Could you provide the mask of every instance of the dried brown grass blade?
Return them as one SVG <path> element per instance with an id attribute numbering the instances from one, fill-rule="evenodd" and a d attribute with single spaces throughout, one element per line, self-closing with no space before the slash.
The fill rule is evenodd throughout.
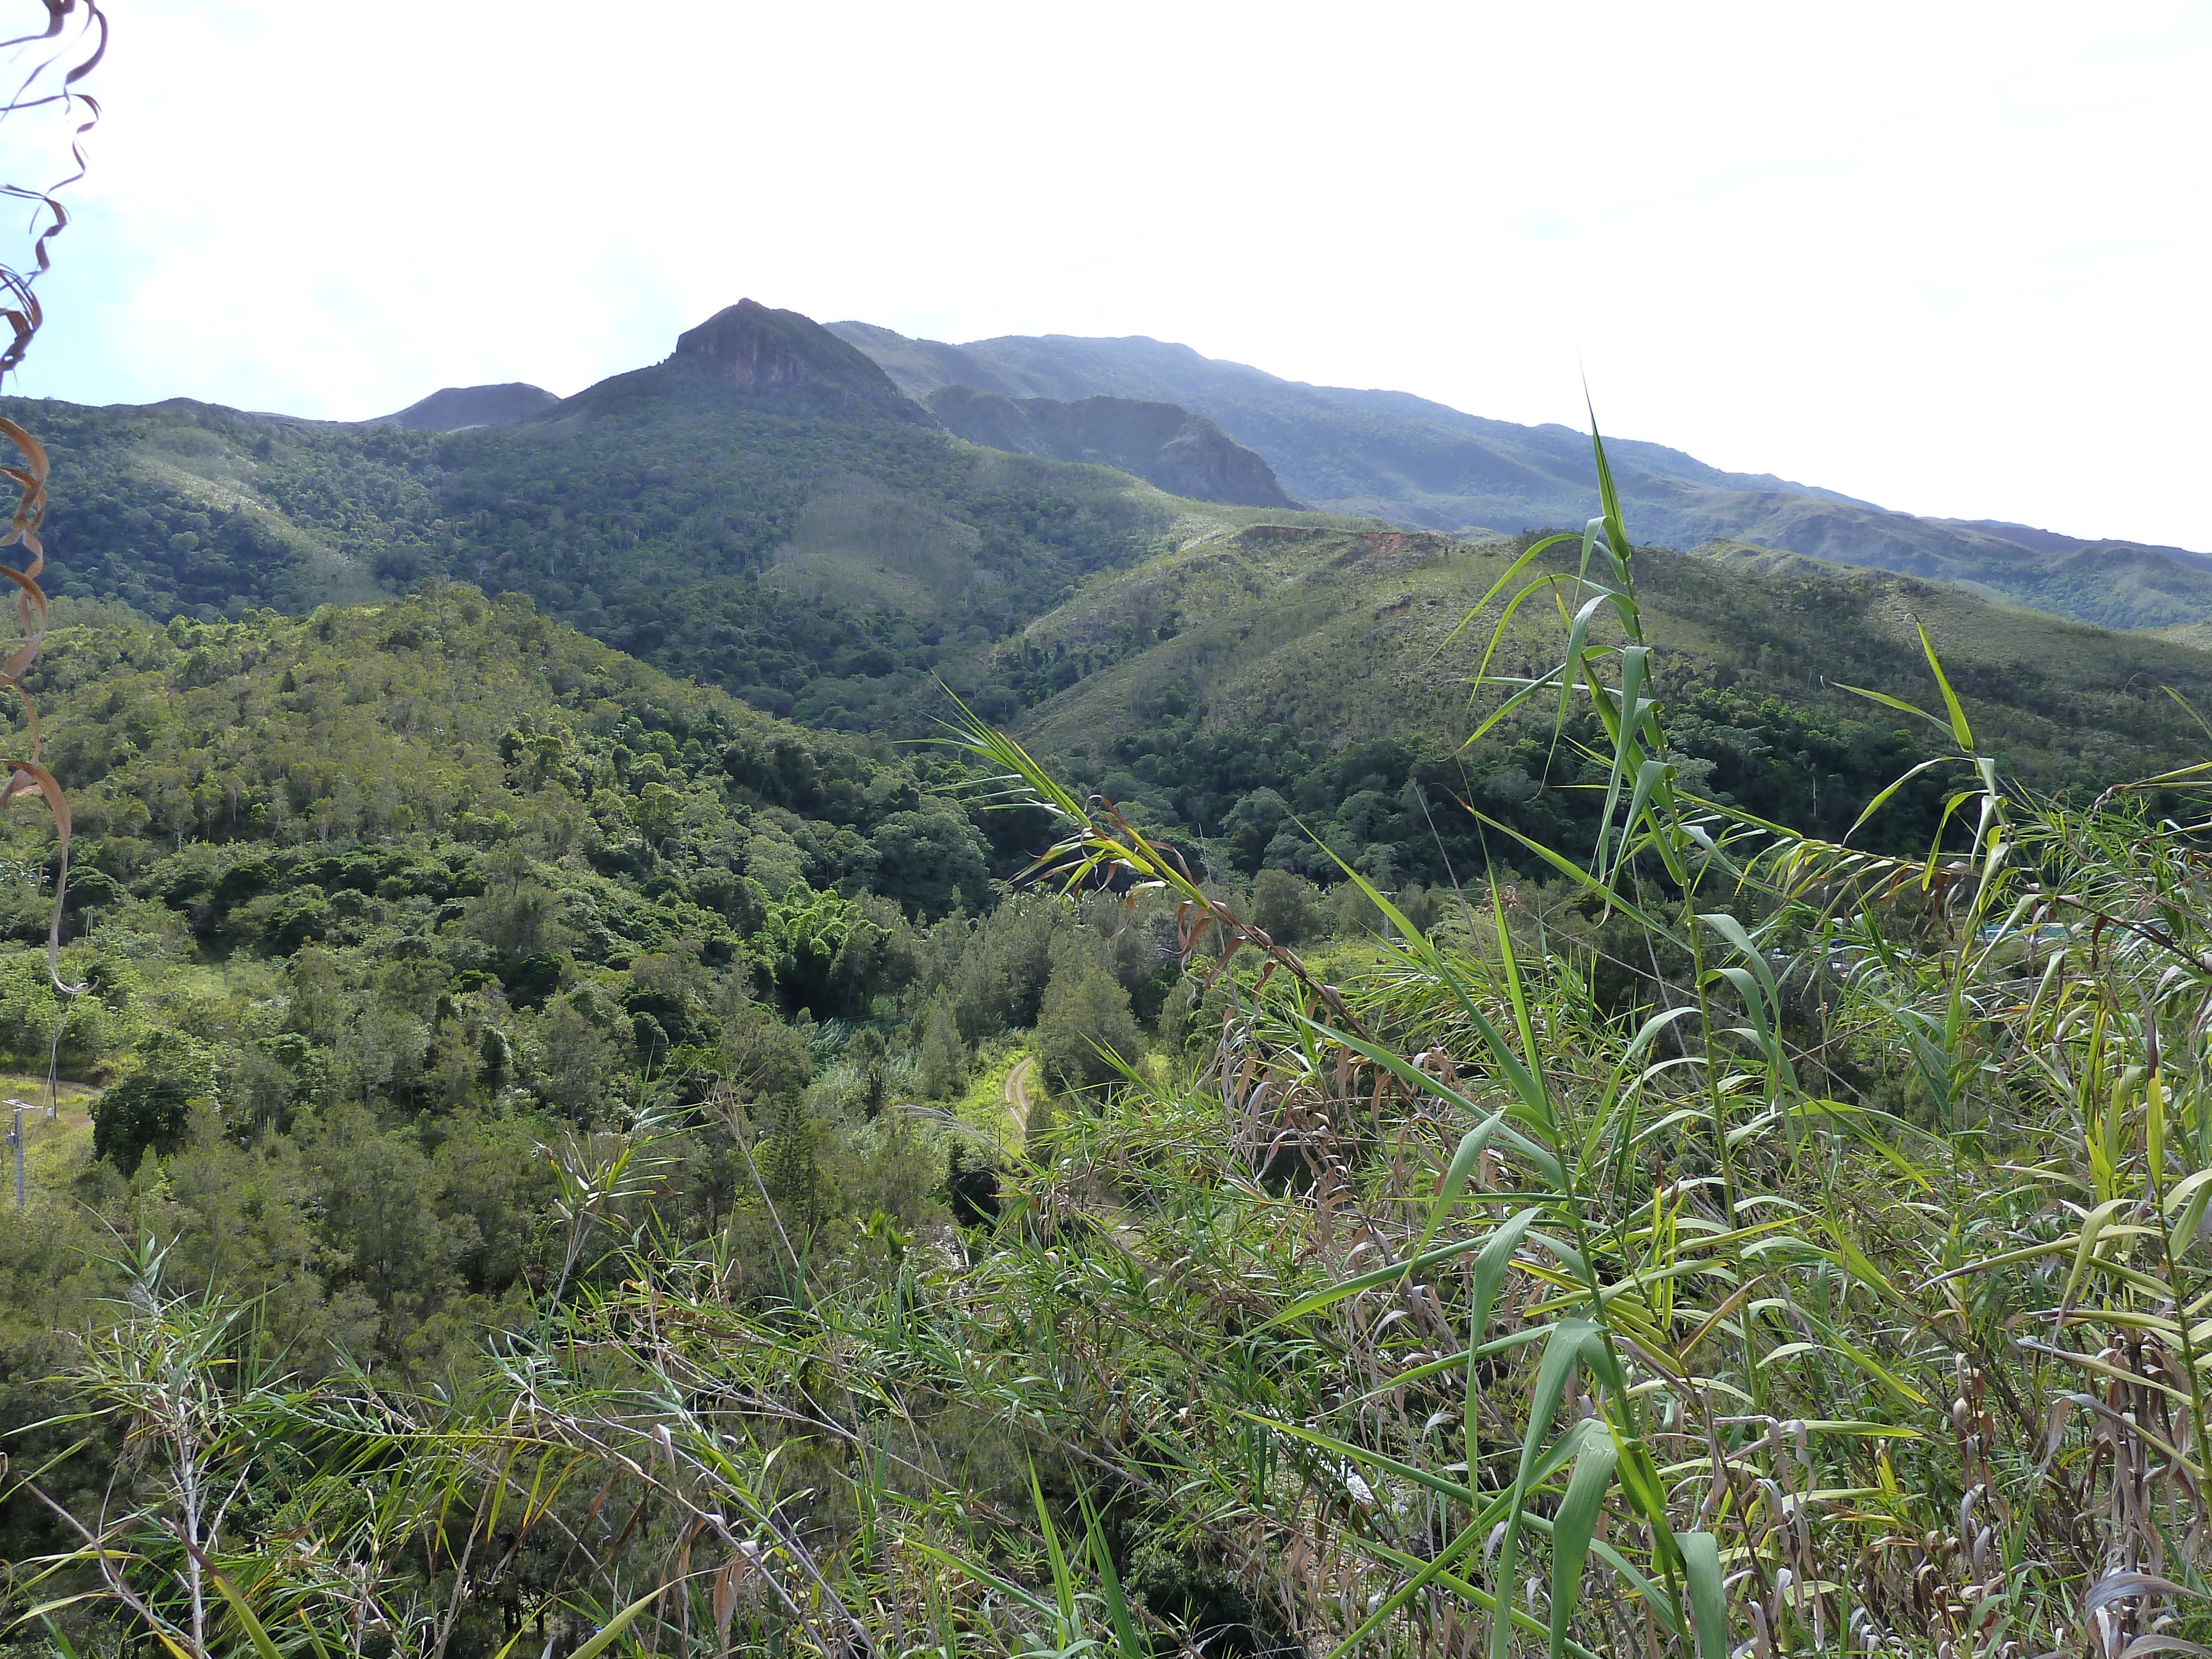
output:
<path id="1" fill-rule="evenodd" d="M 58 833 L 59 863 L 48 942 L 49 974 L 57 990 L 67 996 L 81 995 L 86 986 L 64 982 L 59 973 L 59 950 L 71 836 L 71 814 L 64 792 L 52 773 L 35 761 L 0 757 L 0 765 L 13 769 L 6 791 L 0 797 L 0 806 L 10 803 L 17 795 L 29 793 L 34 788 L 45 797 Z"/>

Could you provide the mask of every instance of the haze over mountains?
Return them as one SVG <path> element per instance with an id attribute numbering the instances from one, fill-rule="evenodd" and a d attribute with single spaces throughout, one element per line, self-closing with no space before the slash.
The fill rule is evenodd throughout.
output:
<path id="1" fill-rule="evenodd" d="M 827 325 L 872 356 L 909 395 L 924 399 L 952 385 L 1013 398 L 1071 399 L 1102 395 L 1171 402 L 1213 420 L 1231 438 L 1264 456 L 1290 494 L 1324 511 L 1381 517 L 1409 528 L 1503 530 L 1580 525 L 1596 489 L 1587 434 L 1562 426 L 1530 427 L 1473 416 L 1404 392 L 1308 386 L 1148 337 L 1008 337 L 957 345 L 908 337 L 862 322 Z M 1653 543 L 1686 550 L 1717 538 L 1753 542 L 1826 559 L 1971 585 L 1990 595 L 2115 627 L 2156 626 L 2192 620 L 2212 608 L 2212 556 L 2177 549 L 2069 536 L 1990 520 L 1960 522 L 1920 519 L 1827 489 L 1767 475 L 1729 472 L 1661 444 L 1608 437 L 1607 447 L 1635 532 Z"/>

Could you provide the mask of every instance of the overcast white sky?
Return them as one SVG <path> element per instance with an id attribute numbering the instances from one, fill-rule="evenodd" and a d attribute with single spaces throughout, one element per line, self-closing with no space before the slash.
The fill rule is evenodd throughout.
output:
<path id="1" fill-rule="evenodd" d="M 1607 428 L 1928 514 L 1988 517 L 2212 549 L 2212 493 L 2203 487 L 2212 262 L 2212 5 L 1214 5 L 576 4 L 483 0 L 418 8 L 323 0 L 112 0 L 115 44 L 95 85 L 109 110 L 45 295 L 52 314 L 19 389 L 93 403 L 179 396 L 317 416 L 366 417 L 447 385 L 525 379 L 562 393 L 666 354 L 677 332 L 737 297 L 957 341 L 1006 333 L 1148 334 L 1313 382 L 1401 388 L 1500 419 L 1579 422 L 1585 369 Z M 20 122 L 0 157 L 19 166 L 39 130 Z"/>

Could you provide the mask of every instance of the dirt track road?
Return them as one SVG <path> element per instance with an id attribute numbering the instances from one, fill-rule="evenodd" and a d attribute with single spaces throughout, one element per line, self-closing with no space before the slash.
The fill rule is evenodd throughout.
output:
<path id="1" fill-rule="evenodd" d="M 1028 1076 L 1035 1063 L 1035 1056 L 1025 1056 L 1011 1069 L 1006 1077 L 1003 1089 L 1004 1099 L 1017 1130 L 1025 1135 L 1029 1110 L 1026 1090 Z"/>

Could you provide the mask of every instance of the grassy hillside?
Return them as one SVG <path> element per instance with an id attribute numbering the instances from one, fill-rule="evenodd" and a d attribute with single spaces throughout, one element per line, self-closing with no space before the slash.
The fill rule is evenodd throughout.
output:
<path id="1" fill-rule="evenodd" d="M 1589 830 L 1581 763 L 1521 720 L 1460 753 L 1475 635 L 1443 641 L 1503 565 L 1504 550 L 1322 514 L 1189 501 L 1106 468 L 976 447 L 949 434 L 855 346 L 793 314 L 738 306 L 687 334 L 667 362 L 619 376 L 520 424 L 448 433 L 290 422 L 179 403 L 134 410 L 8 404 L 49 441 L 56 460 L 52 586 L 64 597 L 200 622 L 382 599 L 450 578 L 518 594 L 607 643 L 814 728 L 927 738 L 945 710 L 939 676 L 986 715 L 1015 721 L 1090 781 L 1247 876 L 1269 862 L 1330 878 L 1300 823 L 1343 857 L 1433 883 L 1487 852 L 1452 800 L 1464 797 L 1553 845 L 1579 845 Z M 2200 686 L 2202 659 L 2162 638 L 2124 644 L 1928 582 L 1865 575 L 1782 550 L 1800 529 L 1895 519 L 1860 505 L 1686 477 L 1694 463 L 1628 445 L 1647 491 L 1725 495 L 1778 539 L 1651 558 L 1654 618 L 1680 652 L 1666 688 L 1684 718 L 1678 744 L 1709 787 L 1790 823 L 1839 830 L 1850 801 L 1926 750 L 1910 722 L 1829 688 L 1837 680 L 1919 697 L 1925 677 L 1902 613 L 1933 617 L 2007 762 L 2036 787 L 2091 792 L 2173 757 L 2188 728 L 2155 685 Z M 2168 561 L 2002 540 L 1999 527 L 1952 526 L 1893 558 L 2063 608 L 2079 593 L 2136 622 L 2187 609 L 2198 573 Z M 1942 793 L 1930 778 L 1899 802 L 1894 835 L 1925 827 Z M 1547 440 L 1522 458 L 1572 496 L 1577 466 Z M 1977 537 L 1975 562 L 1947 553 Z M 1368 398 L 1375 419 L 1404 410 Z"/>
<path id="2" fill-rule="evenodd" d="M 1561 426 L 1528 427 L 1475 416 L 1401 392 L 1306 386 L 1155 340 L 1013 336 L 957 346 L 909 339 L 868 325 L 832 324 L 915 397 L 951 383 L 1005 394 L 1071 399 L 1095 394 L 1170 400 L 1207 416 L 1266 458 L 1295 496 L 1334 512 L 1378 516 L 1403 526 L 1455 532 L 1475 524 L 1507 529 L 1582 523 L 1593 509 L 1596 487 L 1584 435 Z M 1977 585 L 2014 602 L 2109 626 L 2143 628 L 2212 615 L 2212 564 L 2204 555 L 2116 541 L 2087 541 L 2005 524 L 1925 520 L 1772 476 L 1729 472 L 1658 444 L 1616 440 L 1607 445 L 1625 503 L 1644 538 L 1682 549 L 1717 538 L 1745 539 L 1824 558 Z"/>
<path id="3" fill-rule="evenodd" d="M 1553 697 L 1464 751 L 1460 739 L 1504 692 L 1470 693 L 1494 615 L 1459 626 L 1524 544 L 1502 539 L 1469 544 L 1429 533 L 1265 526 L 1217 532 L 1101 581 L 994 650 L 995 670 L 1033 699 L 1018 727 L 1037 750 L 1064 757 L 1080 777 L 1188 833 L 1206 829 L 1223 858 L 1249 871 L 1263 860 L 1316 867 L 1292 816 L 1349 857 L 1387 857 L 1395 869 L 1442 881 L 1445 852 L 1475 868 L 1483 856 L 1449 801 L 1457 794 L 1553 845 L 1580 845 L 1596 799 L 1580 787 L 1601 775 L 1549 738 Z M 2148 635 L 2111 632 L 1984 599 L 1957 587 L 1739 547 L 1734 557 L 1641 552 L 1644 613 L 1670 653 L 1661 688 L 1674 712 L 1674 741 L 1703 786 L 1760 813 L 1839 834 L 1873 790 L 1939 744 L 1938 733 L 1836 686 L 1852 684 L 1929 706 L 1935 695 L 1910 617 L 1924 621 L 1986 741 L 2030 787 L 2087 797 L 2118 779 L 2155 772 L 2193 757 L 2202 732 L 2160 687 L 2212 708 L 2212 655 Z M 1523 607 L 1492 673 L 1528 675 L 1557 618 L 1547 604 Z M 1891 833 L 1903 837 L 1931 826 L 1937 790 L 1900 809 Z"/>
<path id="4" fill-rule="evenodd" d="M 972 447 L 921 422 L 803 415 L 776 392 L 649 370 L 569 405 L 555 420 L 453 434 L 287 425 L 185 404 L 131 411 L 30 408 L 57 451 L 57 589 L 201 618 L 374 596 L 455 573 L 487 589 L 517 591 L 606 641 L 816 727 L 928 736 L 944 707 L 932 677 L 947 676 L 973 706 L 1027 728 L 1104 787 L 1249 872 L 1273 858 L 1324 876 L 1294 817 L 1348 857 L 1384 858 L 1431 881 L 1482 851 L 1438 804 L 1477 797 L 1530 833 L 1577 844 L 1587 802 L 1553 748 L 1508 730 L 1456 757 L 1472 635 L 1440 658 L 1434 647 L 1488 583 L 1502 557 L 1428 534 L 1371 532 L 1331 516 L 1180 501 L 1109 470 Z M 2172 748 L 2179 714 L 2143 696 L 2162 677 L 2191 684 L 2197 659 L 2148 639 L 2129 647 L 1936 588 L 1851 586 L 1842 566 L 1654 558 L 1655 603 L 1684 652 L 1678 694 L 1702 724 L 1681 738 L 1717 789 L 1796 823 L 1834 826 L 1852 792 L 1920 747 L 1896 717 L 1822 688 L 1824 676 L 1918 696 L 1921 669 L 1895 618 L 1905 607 L 1972 618 L 1960 672 L 2020 720 L 1995 727 L 2023 775 L 2044 786 L 2100 787 Z M 2005 664 L 2061 662 L 2019 690 L 2003 690 Z M 1679 599 L 1666 572 L 1701 569 Z"/>

